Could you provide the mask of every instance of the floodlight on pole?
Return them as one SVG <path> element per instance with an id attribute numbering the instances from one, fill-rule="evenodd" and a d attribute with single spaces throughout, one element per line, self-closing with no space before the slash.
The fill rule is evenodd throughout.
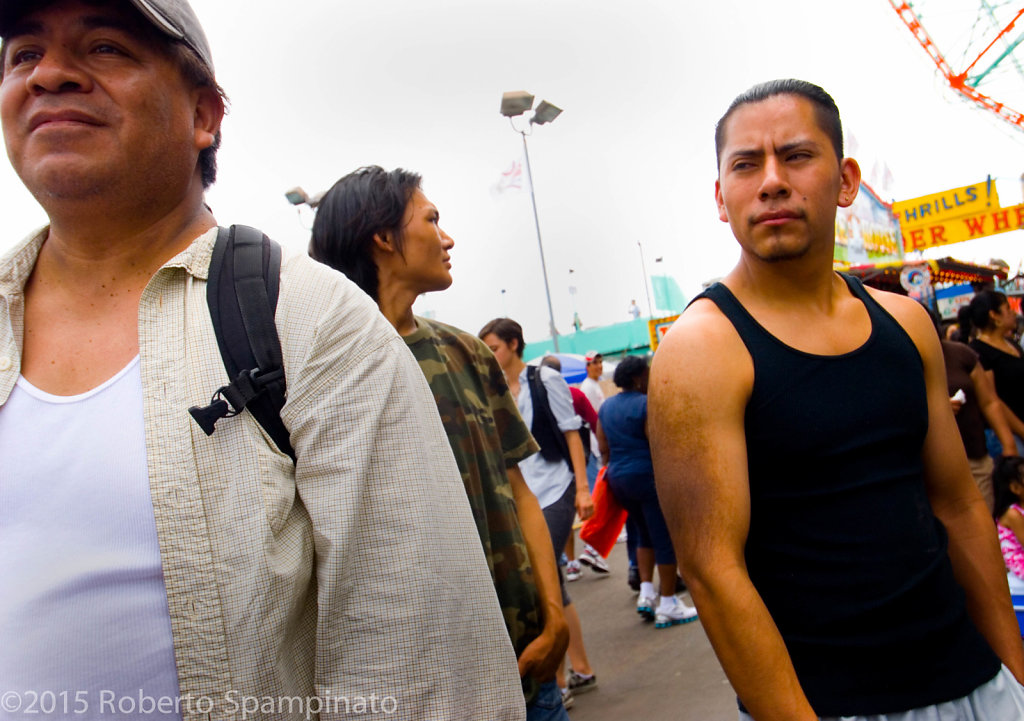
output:
<path id="1" fill-rule="evenodd" d="M 500 112 L 503 116 L 510 117 L 515 117 L 521 115 L 532 108 L 534 96 L 526 91 L 511 91 L 503 93 Z"/>
<path id="2" fill-rule="evenodd" d="M 558 117 L 563 110 L 545 100 L 540 103 L 535 111 L 533 116 L 530 121 L 531 124 L 542 125 L 552 121 Z"/>
<path id="3" fill-rule="evenodd" d="M 522 136 L 525 162 L 541 262 L 545 292 L 549 313 L 549 328 L 555 352 L 559 352 L 558 332 L 556 327 L 540 228 L 526 137 L 529 133 L 523 128 L 517 128 L 512 118 L 522 115 L 533 106 L 534 96 L 526 91 L 513 91 L 503 93 L 500 113 L 508 118 L 513 129 Z M 526 127 L 531 128 L 535 125 L 542 125 L 552 121 L 561 113 L 561 109 L 546 101 L 542 101 L 533 114 Z"/>

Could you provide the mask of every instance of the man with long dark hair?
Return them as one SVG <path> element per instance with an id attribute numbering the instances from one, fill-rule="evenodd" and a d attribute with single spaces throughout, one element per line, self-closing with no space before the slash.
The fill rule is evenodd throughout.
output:
<path id="1" fill-rule="evenodd" d="M 487 347 L 473 335 L 434 320 L 415 316 L 411 307 L 419 294 L 447 289 L 452 282 L 449 253 L 455 242 L 440 228 L 440 213 L 421 191 L 419 174 L 369 165 L 341 178 L 321 199 L 309 246 L 312 257 L 350 276 L 372 298 L 415 356 L 430 386 L 476 520 L 479 538 L 486 554 L 511 641 L 519 659 L 528 719 L 552 721 L 566 718 L 554 677 L 569 638 L 562 610 L 553 550 L 538 502 L 520 473 L 519 464 L 538 449 L 517 411 L 501 371 Z"/>

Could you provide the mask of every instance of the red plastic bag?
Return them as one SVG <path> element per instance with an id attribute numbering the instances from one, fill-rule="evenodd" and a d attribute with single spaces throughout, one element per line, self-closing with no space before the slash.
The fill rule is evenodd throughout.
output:
<path id="1" fill-rule="evenodd" d="M 603 466 L 599 471 L 592 496 L 595 509 L 593 515 L 583 523 L 580 532 L 580 539 L 589 544 L 605 558 L 610 554 L 626 521 L 627 513 L 618 503 L 608 487 L 605 479 L 607 466 Z"/>

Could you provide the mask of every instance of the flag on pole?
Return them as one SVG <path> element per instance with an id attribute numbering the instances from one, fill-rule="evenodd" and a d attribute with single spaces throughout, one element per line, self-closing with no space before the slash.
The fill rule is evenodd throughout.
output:
<path id="1" fill-rule="evenodd" d="M 686 307 L 686 299 L 674 278 L 670 276 L 655 276 L 651 275 L 651 284 L 654 292 L 655 306 L 659 310 L 674 313 L 682 312 Z"/>
<path id="2" fill-rule="evenodd" d="M 508 169 L 502 172 L 500 177 L 496 183 L 492 186 L 492 194 L 496 196 L 511 190 L 521 190 L 523 186 L 523 172 L 522 163 L 517 160 L 512 162 Z"/>

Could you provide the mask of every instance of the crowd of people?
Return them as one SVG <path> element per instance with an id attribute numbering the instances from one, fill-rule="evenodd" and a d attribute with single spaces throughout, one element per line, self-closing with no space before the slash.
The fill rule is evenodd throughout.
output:
<path id="1" fill-rule="evenodd" d="M 185 0 L 0 0 L 0 119 L 11 164 L 50 218 L 0 263 L 0 719 L 34 718 L 30 699 L 63 701 L 44 713 L 54 718 L 348 718 L 376 712 L 403 719 L 565 719 L 576 695 L 599 687 L 567 583 L 585 567 L 609 574 L 604 554 L 585 544 L 576 557 L 573 524 L 591 518 L 600 466 L 610 498 L 625 508 L 638 615 L 660 629 L 700 620 L 737 695 L 739 719 L 806 721 L 819 718 L 990 721 L 1024 718 L 1024 649 L 1007 588 L 1024 568 L 1024 422 L 1024 352 L 1009 336 L 1018 320 L 1002 294 L 982 291 L 961 318 L 962 346 L 940 344 L 921 306 L 832 272 L 835 208 L 853 203 L 861 177 L 856 161 L 844 156 L 838 107 L 824 89 L 796 79 L 759 84 L 736 98 L 716 127 L 716 205 L 742 248 L 738 266 L 690 304 L 653 359 L 622 358 L 612 376 L 619 393 L 605 393 L 601 353 L 587 353 L 588 379 L 573 390 L 550 364 L 527 365 L 523 328 L 509 317 L 494 318 L 474 334 L 412 313 L 417 296 L 450 287 L 452 240 L 415 172 L 369 166 L 344 175 L 321 199 L 307 255 L 285 257 L 271 240 L 218 226 L 203 194 L 214 181 L 225 99 L 200 22 Z M 244 343 L 256 367 L 225 373 L 234 350 Z M 677 597 L 684 580 L 695 605 Z M 234 291 L 235 312 L 219 304 Z"/>
<path id="2" fill-rule="evenodd" d="M 974 478 L 996 522 L 1011 592 L 1024 595 L 1024 554 L 1021 543 L 1024 538 L 1024 523 L 1019 504 L 1020 500 L 1024 428 L 1019 416 L 1024 410 L 1024 352 L 1020 344 L 1020 316 L 1005 294 L 987 287 L 976 293 L 968 304 L 959 309 L 956 323 L 948 325 L 942 341 L 950 400 Z"/>

